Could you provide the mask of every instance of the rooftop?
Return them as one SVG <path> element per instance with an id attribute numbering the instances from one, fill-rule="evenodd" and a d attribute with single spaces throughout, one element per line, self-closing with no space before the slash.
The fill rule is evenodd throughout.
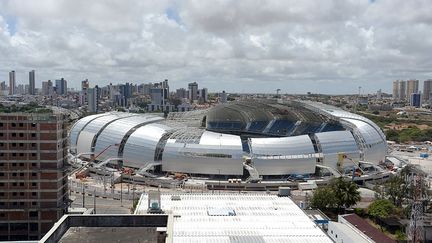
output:
<path id="1" fill-rule="evenodd" d="M 311 242 L 332 242 L 329 238 L 290 198 L 273 195 L 253 193 L 254 194 L 161 194 L 161 208 L 165 213 L 173 215 L 172 234 L 173 242 L 225 242 L 229 243 L 236 242 L 300 242 L 304 243 Z M 143 194 L 137 207 L 136 214 L 147 214 L 148 194 Z"/>
<path id="2" fill-rule="evenodd" d="M 350 223 L 353 226 L 363 233 L 376 242 L 385 243 L 395 243 L 396 241 L 391 239 L 379 230 L 371 225 L 365 220 L 355 214 L 350 214 L 348 215 L 344 215 L 340 216 Z"/>

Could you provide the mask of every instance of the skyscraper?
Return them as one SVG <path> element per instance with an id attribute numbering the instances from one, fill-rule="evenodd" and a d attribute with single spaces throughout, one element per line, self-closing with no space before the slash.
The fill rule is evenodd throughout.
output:
<path id="1" fill-rule="evenodd" d="M 87 90 L 86 95 L 87 93 L 88 110 L 89 112 L 96 113 L 98 112 L 99 94 L 99 88 L 97 85 L 93 88 L 89 88 L 85 89 Z"/>
<path id="2" fill-rule="evenodd" d="M 412 79 L 407 81 L 406 90 L 406 97 L 411 97 L 411 94 L 417 94 L 419 90 L 419 80 L 416 80 Z"/>
<path id="3" fill-rule="evenodd" d="M 63 78 L 59 79 L 61 80 L 56 80 L 56 93 L 59 95 L 66 95 L 67 93 L 67 81 Z"/>
<path id="4" fill-rule="evenodd" d="M 424 81 L 423 92 L 423 98 L 424 102 L 429 104 L 431 103 L 432 93 L 431 95 L 432 89 L 432 79 L 429 79 Z"/>
<path id="5" fill-rule="evenodd" d="M 65 115 L 51 113 L 13 112 L 11 113 L 0 113 L 0 222 L 0 241 L 7 240 L 36 240 L 41 238 L 66 211 L 68 204 L 67 175 L 66 165 L 67 147 L 67 135 Z"/>
<path id="6" fill-rule="evenodd" d="M 418 107 L 416 108 L 421 107 L 422 101 L 421 96 L 423 96 L 419 93 L 412 93 L 410 96 L 410 106 L 416 107 Z"/>
<path id="7" fill-rule="evenodd" d="M 407 100 L 406 91 L 406 81 L 401 81 L 403 80 L 399 81 L 399 94 L 400 100 Z M 409 96 L 408 97 L 409 99 Z"/>
<path id="8" fill-rule="evenodd" d="M 10 73 L 9 71 L 9 95 L 12 95 L 16 93 L 15 89 L 16 87 L 15 72 L 13 69 Z"/>
<path id="9" fill-rule="evenodd" d="M 198 84 L 195 82 L 191 83 L 189 83 L 188 86 L 188 97 L 190 101 L 190 102 L 194 102 L 193 101 L 198 99 Z"/>
<path id="10" fill-rule="evenodd" d="M 398 100 L 400 99 L 399 94 L 399 80 L 397 80 L 393 81 L 393 83 L 392 96 L 393 100 Z"/>
<path id="11" fill-rule="evenodd" d="M 88 92 L 87 94 L 89 87 L 89 83 L 88 79 L 81 81 L 81 88 L 80 101 L 80 105 L 84 105 L 88 103 Z"/>
<path id="12" fill-rule="evenodd" d="M 35 70 L 33 70 L 29 72 L 29 87 L 28 94 L 31 95 L 35 95 Z"/>

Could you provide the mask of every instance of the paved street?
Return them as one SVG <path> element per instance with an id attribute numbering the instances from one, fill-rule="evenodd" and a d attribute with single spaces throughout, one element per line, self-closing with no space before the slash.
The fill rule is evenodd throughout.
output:
<path id="1" fill-rule="evenodd" d="M 132 200 L 123 200 L 123 202 L 109 198 L 96 197 L 85 195 L 84 203 L 85 201 L 84 207 L 89 208 L 94 208 L 94 205 L 96 205 L 96 214 L 131 214 L 130 209 L 132 206 Z M 77 193 L 73 193 L 70 197 L 73 201 L 71 206 L 75 208 L 83 208 L 83 196 Z M 95 201 L 96 198 L 96 203 Z"/>

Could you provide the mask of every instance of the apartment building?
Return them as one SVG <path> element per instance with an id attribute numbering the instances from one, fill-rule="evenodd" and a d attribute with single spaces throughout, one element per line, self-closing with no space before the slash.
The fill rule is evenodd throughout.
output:
<path id="1" fill-rule="evenodd" d="M 39 240 L 67 210 L 68 203 L 66 162 L 67 148 L 67 133 L 65 116 L 61 114 L 55 114 L 50 110 L 47 109 L 23 112 L 0 113 L 0 240 Z"/>

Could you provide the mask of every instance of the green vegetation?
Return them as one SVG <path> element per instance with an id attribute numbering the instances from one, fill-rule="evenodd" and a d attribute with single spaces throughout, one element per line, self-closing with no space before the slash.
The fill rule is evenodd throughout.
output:
<path id="1" fill-rule="evenodd" d="M 380 220 L 388 218 L 394 210 L 395 209 L 395 205 L 390 201 L 386 199 L 379 199 L 370 204 L 368 208 L 368 214 L 375 219 L 376 223 L 377 221 L 381 228 L 381 230 L 383 230 L 382 225 Z"/>
<path id="2" fill-rule="evenodd" d="M 341 177 L 332 180 L 327 186 L 320 188 L 315 191 L 313 196 L 311 200 L 311 208 L 317 208 L 321 210 L 337 209 L 338 213 L 343 209 L 349 208 L 355 204 L 360 201 L 360 194 L 358 190 L 358 186 L 354 182 L 345 180 Z"/>
<path id="3" fill-rule="evenodd" d="M 31 113 L 52 113 L 52 110 L 43 106 L 39 106 L 37 103 L 31 102 L 31 103 L 23 105 L 20 105 L 18 106 L 14 104 L 10 106 L 5 106 L 1 104 L 0 105 L 0 113 L 12 113 L 16 112 Z"/>
<path id="4" fill-rule="evenodd" d="M 422 130 L 417 127 L 413 126 L 411 126 L 407 128 L 400 131 L 395 131 L 397 130 L 390 129 L 386 131 L 386 136 L 388 140 L 395 141 L 399 143 L 405 143 L 411 141 L 422 142 L 427 141 L 432 139 L 432 129 L 428 129 Z"/>

